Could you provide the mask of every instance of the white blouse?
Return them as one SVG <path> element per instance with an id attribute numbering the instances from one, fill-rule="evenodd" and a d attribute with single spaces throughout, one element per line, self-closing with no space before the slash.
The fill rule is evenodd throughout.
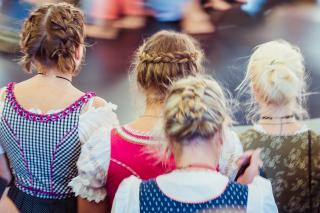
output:
<path id="1" fill-rule="evenodd" d="M 93 144 L 95 142 L 91 138 L 95 132 L 100 130 L 98 129 L 103 128 L 109 129 L 115 126 L 118 126 L 118 119 L 114 111 L 118 107 L 110 102 L 104 104 L 104 106 L 97 108 L 93 107 L 94 98 L 91 98 L 87 104 L 88 110 L 81 114 L 79 118 L 79 136 L 81 144 L 86 144 L 86 142 L 90 140 Z M 40 109 L 30 108 L 28 111 L 39 114 L 43 114 Z M 0 101 L 0 119 L 1 117 L 4 106 L 4 102 Z M 63 109 L 55 109 L 48 112 L 45 114 L 52 114 L 60 111 Z M 0 154 L 4 154 L 4 151 L 0 144 Z M 4 91 L 4 90 L 3 88 L 0 92 L 0 98 Z"/>
<path id="2" fill-rule="evenodd" d="M 210 200 L 214 197 L 217 197 L 223 193 L 228 183 L 229 178 L 217 172 L 209 171 L 210 170 L 196 171 L 176 170 L 170 173 L 160 176 L 156 178 L 157 184 L 164 194 L 175 200 L 186 203 L 193 203 L 202 202 L 205 200 Z M 247 213 L 277 213 L 278 211 L 273 195 L 270 181 L 259 176 L 257 176 L 252 183 L 248 185 L 248 192 Z M 139 194 L 139 189 L 141 180 L 136 177 L 132 176 L 123 181 L 119 187 L 114 200 L 112 209 L 112 213 L 140 213 Z"/>
<path id="3" fill-rule="evenodd" d="M 78 176 L 73 179 L 69 185 L 73 188 L 74 194 L 90 201 L 100 202 L 104 200 L 107 195 L 105 185 L 108 177 L 107 176 L 110 160 L 111 153 L 110 140 L 110 128 L 100 128 L 82 147 L 81 153 L 77 164 L 78 168 Z M 240 141 L 237 135 L 232 130 L 226 131 L 224 144 L 222 150 L 219 167 L 221 172 L 229 177 L 233 180 L 234 179 L 238 169 L 235 162 L 240 157 L 243 152 L 243 149 Z M 128 127 L 125 128 L 138 135 L 143 135 L 143 133 L 136 132 Z M 137 141 L 137 142 L 148 145 L 148 141 Z M 122 134 L 126 134 L 124 131 L 118 131 Z M 130 137 L 130 135 L 125 135 L 124 138 Z"/>

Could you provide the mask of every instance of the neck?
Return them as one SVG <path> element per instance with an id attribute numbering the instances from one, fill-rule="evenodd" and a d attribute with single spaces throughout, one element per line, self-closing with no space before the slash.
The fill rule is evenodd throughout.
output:
<path id="1" fill-rule="evenodd" d="M 271 105 L 262 106 L 260 109 L 260 115 L 262 116 L 266 116 L 274 118 L 280 118 L 286 116 L 288 116 L 294 114 L 293 112 L 293 108 L 291 105 L 283 105 L 285 106 L 278 105 L 273 105 L 269 104 Z"/>
<path id="2" fill-rule="evenodd" d="M 72 79 L 72 75 L 67 73 L 65 74 L 66 73 L 61 73 L 61 72 L 55 69 L 50 69 L 45 71 L 47 72 L 44 74 L 38 75 L 42 78 L 46 78 L 44 79 L 51 81 L 61 82 L 61 83 L 65 81 L 65 82 L 70 81 L 71 83 Z"/>
<path id="3" fill-rule="evenodd" d="M 161 117 L 162 115 L 163 108 L 163 104 L 161 103 L 153 103 L 151 104 L 146 104 L 146 107 L 143 115 L 149 115 L 157 117 Z"/>
<path id="4" fill-rule="evenodd" d="M 216 168 L 217 168 L 219 161 L 219 154 L 220 153 L 212 151 L 214 150 L 212 146 L 213 145 L 208 144 L 205 142 L 201 142 L 201 144 L 189 145 L 181 145 L 180 151 L 178 151 L 174 154 L 177 168 L 185 168 L 191 165 L 205 165 L 209 167 Z M 198 169 L 202 169 L 204 168 L 200 168 Z"/>

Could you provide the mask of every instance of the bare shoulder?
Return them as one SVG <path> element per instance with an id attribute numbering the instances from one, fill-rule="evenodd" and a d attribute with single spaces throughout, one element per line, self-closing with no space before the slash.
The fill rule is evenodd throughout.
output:
<path id="1" fill-rule="evenodd" d="M 97 96 L 98 97 L 94 97 L 94 99 L 92 105 L 94 108 L 98 108 L 103 107 L 107 104 L 107 101 L 106 100 L 102 98 Z"/>

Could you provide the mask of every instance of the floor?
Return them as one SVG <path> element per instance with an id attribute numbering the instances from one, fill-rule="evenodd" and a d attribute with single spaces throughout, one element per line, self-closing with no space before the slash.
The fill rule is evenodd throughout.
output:
<path id="1" fill-rule="evenodd" d="M 234 90 L 241 81 L 244 76 L 246 64 L 252 48 L 260 43 L 279 38 L 285 39 L 301 47 L 306 59 L 306 64 L 309 77 L 310 92 L 308 106 L 312 125 L 316 130 L 320 125 L 320 105 L 320 11 L 320 7 L 310 4 L 287 4 L 274 7 L 265 12 L 263 16 L 252 18 L 241 13 L 237 8 L 223 15 L 212 14 L 212 18 L 218 22 L 218 31 L 212 35 L 197 36 L 205 51 L 207 59 L 206 63 L 207 71 L 216 78 L 234 95 L 236 94 Z M 117 112 L 121 123 L 125 123 L 136 117 L 141 111 L 142 98 L 133 87 L 128 74 L 130 70 L 130 63 L 133 53 L 145 38 L 161 29 L 179 30 L 178 23 L 158 23 L 152 19 L 144 29 L 135 31 L 123 31 L 117 40 L 87 40 L 90 45 L 87 52 L 86 62 L 81 73 L 75 80 L 75 84 L 83 90 L 94 90 L 102 97 L 119 106 Z M 0 86 L 4 86 L 8 81 L 20 81 L 30 76 L 23 73 L 15 61 L 20 57 L 16 54 L 8 54 L 0 53 Z M 235 113 L 239 125 L 246 124 L 243 113 L 239 111 Z M 5 13 L 11 14 L 6 8 Z"/>

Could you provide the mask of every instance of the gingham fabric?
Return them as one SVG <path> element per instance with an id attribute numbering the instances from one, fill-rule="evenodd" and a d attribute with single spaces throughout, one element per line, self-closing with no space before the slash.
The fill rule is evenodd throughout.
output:
<path id="1" fill-rule="evenodd" d="M 64 199 L 74 196 L 71 189 L 68 184 L 77 174 L 76 162 L 80 153 L 80 143 L 78 131 L 79 118 L 82 107 L 96 94 L 91 92 L 86 94 L 66 109 L 58 113 L 47 115 L 42 115 L 31 113 L 23 108 L 16 100 L 13 90 L 15 83 L 10 83 L 7 87 L 7 95 L 0 123 L 0 142 L 5 150 L 10 162 L 14 177 L 16 187 L 22 191 L 35 197 L 51 199 Z"/>
<path id="2" fill-rule="evenodd" d="M 155 179 L 152 179 L 147 181 L 143 181 L 140 185 L 139 199 L 140 203 L 140 213 L 147 213 L 151 212 L 156 213 L 165 213 L 169 212 L 176 213 L 200 213 L 225 212 L 229 213 L 234 212 L 246 212 L 248 197 L 248 186 L 239 184 L 234 182 L 229 182 L 225 190 L 222 194 L 217 197 L 210 200 L 200 202 L 188 203 L 184 203 L 176 200 L 166 195 L 159 187 Z"/>

